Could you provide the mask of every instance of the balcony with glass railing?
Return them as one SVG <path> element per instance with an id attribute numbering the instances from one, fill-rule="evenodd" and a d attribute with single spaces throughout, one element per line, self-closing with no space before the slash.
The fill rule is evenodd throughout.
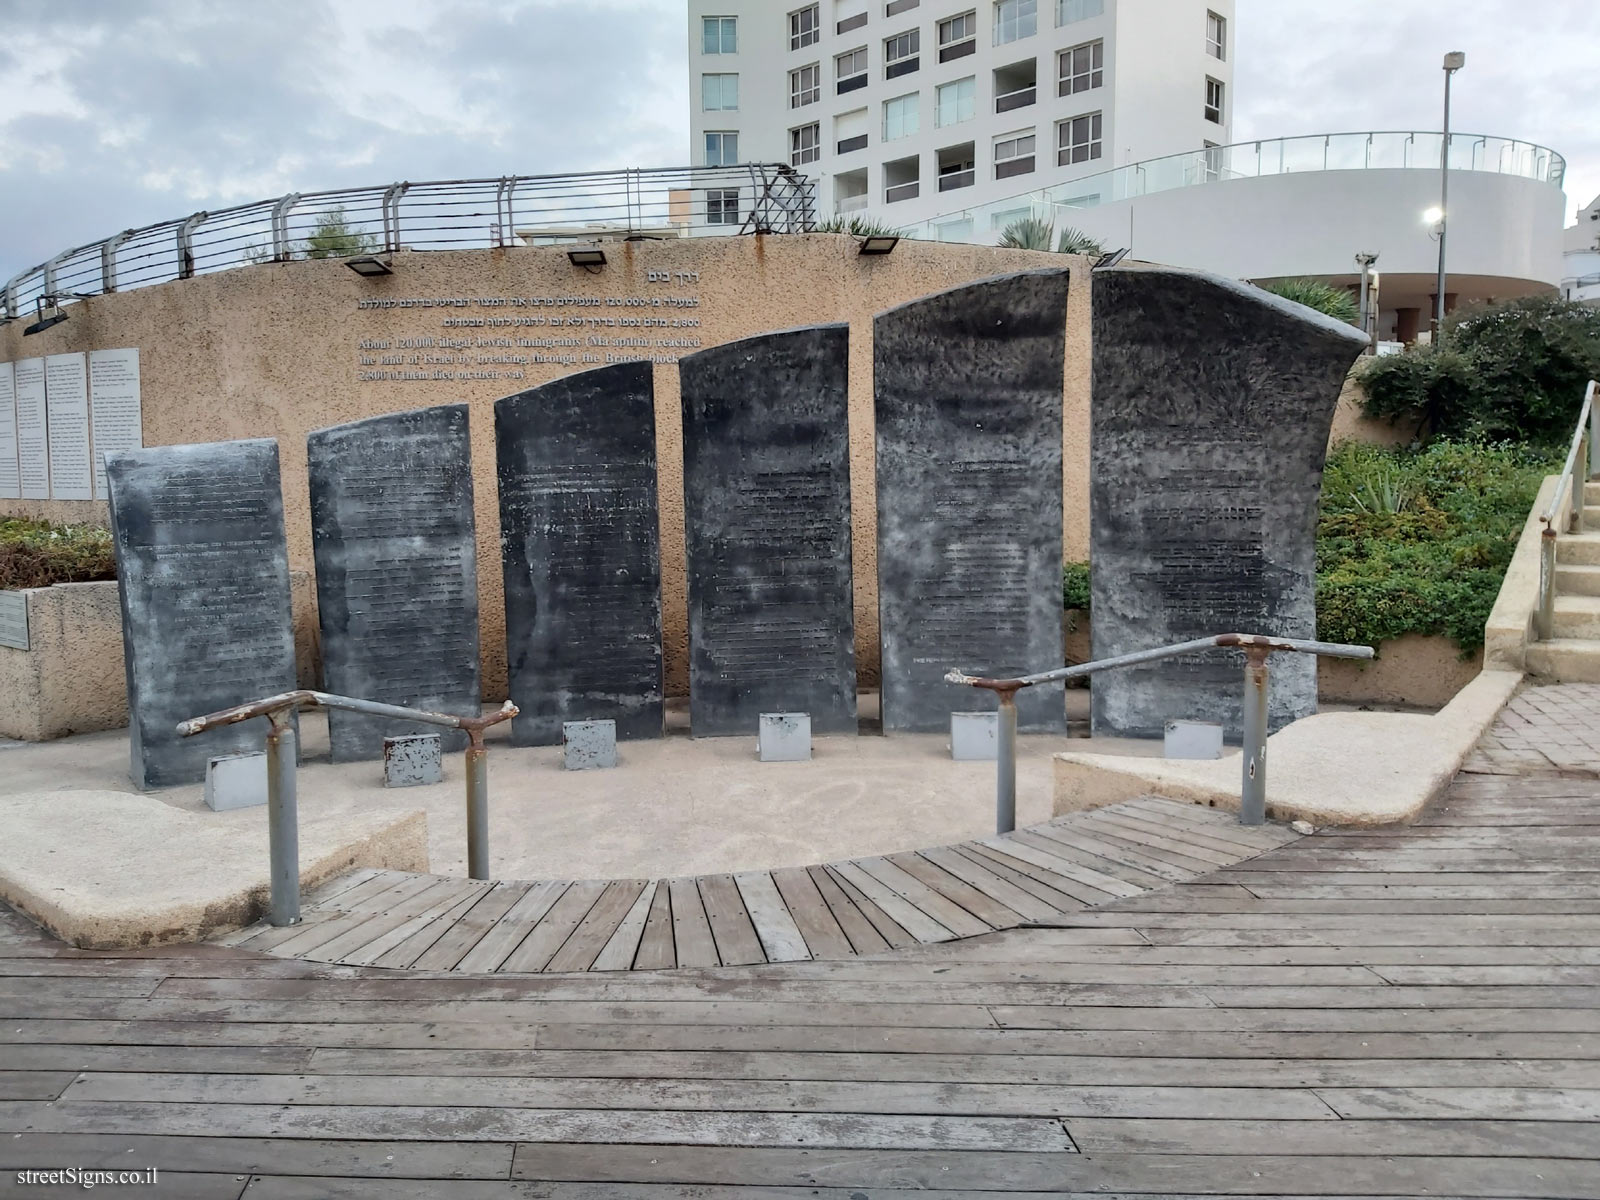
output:
<path id="1" fill-rule="evenodd" d="M 1049 221 L 1075 210 L 1190 187 L 1246 179 L 1307 172 L 1411 169 L 1439 171 L 1444 143 L 1443 133 L 1418 131 L 1376 131 L 1279 138 L 1211 147 L 1127 165 L 1007 197 L 977 208 L 954 210 L 905 230 L 906 236 L 940 239 L 942 226 L 974 218 L 973 228 L 986 231 L 991 215 L 1024 209 Z M 1449 167 L 1453 171 L 1494 173 L 1530 179 L 1560 188 L 1564 180 L 1565 159 L 1548 148 L 1516 139 L 1465 133 L 1450 134 Z"/>

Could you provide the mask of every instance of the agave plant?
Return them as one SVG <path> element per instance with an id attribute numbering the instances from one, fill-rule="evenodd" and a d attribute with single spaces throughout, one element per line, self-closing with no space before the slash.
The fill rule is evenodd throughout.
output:
<path id="1" fill-rule="evenodd" d="M 844 234 L 858 238 L 873 237 L 896 237 L 903 236 L 903 230 L 873 218 L 864 218 L 858 215 L 846 218 L 838 215 L 816 224 L 813 231 L 819 233 Z"/>
<path id="2" fill-rule="evenodd" d="M 1296 278 L 1260 285 L 1265 290 L 1288 300 L 1314 309 L 1338 320 L 1353 324 L 1358 320 L 1358 308 L 1355 300 L 1346 289 L 1333 286 L 1314 279 Z"/>
<path id="3" fill-rule="evenodd" d="M 1057 253 L 1083 256 L 1098 257 L 1104 253 L 1104 249 L 1100 241 L 1072 227 L 1068 226 L 1061 229 L 1056 247 Z"/>
<path id="4" fill-rule="evenodd" d="M 1052 248 L 1054 237 L 1054 229 L 1052 223 L 1040 218 L 1030 216 L 1016 220 L 1007 226 L 1003 232 L 999 243 L 1001 247 L 1048 251 Z"/>

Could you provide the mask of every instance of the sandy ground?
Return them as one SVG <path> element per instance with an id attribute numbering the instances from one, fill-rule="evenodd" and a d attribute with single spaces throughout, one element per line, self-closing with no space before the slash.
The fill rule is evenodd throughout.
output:
<path id="1" fill-rule="evenodd" d="M 759 764 L 753 738 L 691 740 L 680 708 L 669 713 L 669 736 L 656 741 L 623 743 L 618 769 L 586 772 L 563 771 L 560 748 L 516 748 L 505 743 L 503 728 L 490 740 L 491 870 L 497 878 L 640 877 L 782 867 L 935 845 L 993 833 L 994 764 L 951 761 L 946 735 L 879 737 L 876 695 L 862 697 L 862 736 L 818 738 L 810 763 Z M 465 873 L 465 827 L 461 755 L 446 755 L 444 784 L 388 791 L 378 763 L 329 764 L 325 720 L 320 713 L 302 718 L 303 761 L 298 786 L 302 819 L 423 809 L 428 813 L 430 866 L 439 873 Z M 0 756 L 0 795 L 75 790 L 128 791 L 126 734 L 114 731 L 39 745 L 11 744 Z M 1018 824 L 1047 820 L 1051 810 L 1051 754 L 1067 749 L 1159 755 L 1160 745 L 1086 739 L 1088 693 L 1074 690 L 1067 701 L 1074 737 L 1023 736 L 1018 757 Z M 164 803 L 204 813 L 201 786 L 195 785 L 154 794 Z M 238 820 L 237 814 L 213 814 L 207 819 L 222 823 Z"/>

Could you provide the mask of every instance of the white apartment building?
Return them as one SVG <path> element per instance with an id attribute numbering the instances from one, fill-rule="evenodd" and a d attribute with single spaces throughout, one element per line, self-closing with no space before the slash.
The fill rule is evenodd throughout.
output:
<path id="1" fill-rule="evenodd" d="M 1578 212 L 1575 225 L 1566 229 L 1563 235 L 1563 278 L 1560 285 L 1564 298 L 1600 305 L 1600 197 L 1596 197 L 1590 204 Z"/>
<path id="2" fill-rule="evenodd" d="M 693 163 L 786 162 L 816 181 L 817 218 L 860 213 L 899 227 L 928 222 L 943 241 L 990 241 L 1017 214 L 995 202 L 1139 161 L 1228 143 L 1232 108 L 1233 0 L 825 0 L 793 7 L 771 0 L 688 0 Z M 704 197 L 709 223 L 741 224 L 751 199 L 732 187 Z M 977 207 L 986 227 L 974 228 Z"/>

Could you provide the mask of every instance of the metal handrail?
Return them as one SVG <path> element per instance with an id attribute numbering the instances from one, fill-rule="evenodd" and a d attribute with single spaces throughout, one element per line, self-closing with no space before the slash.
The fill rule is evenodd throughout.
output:
<path id="1" fill-rule="evenodd" d="M 743 163 L 716 167 L 684 167 L 395 183 L 289 194 L 159 222 L 68 249 L 9 279 L 0 295 L 0 322 L 17 319 L 38 304 L 101 294 L 296 257 L 324 220 L 339 214 L 351 236 L 382 251 L 503 247 L 513 241 L 516 224 L 530 227 L 543 240 L 546 230 L 584 229 L 565 240 L 611 236 L 733 235 L 742 232 L 798 233 L 814 229 L 814 183 L 787 163 Z M 738 193 L 731 210 L 725 195 Z"/>
<path id="2" fill-rule="evenodd" d="M 176 727 L 182 738 L 264 716 L 271 723 L 266 737 L 271 901 L 268 920 L 275 926 L 293 925 L 300 921 L 298 818 L 295 770 L 298 762 L 297 738 L 293 715 L 298 711 L 318 708 L 335 709 L 462 730 L 468 734 L 470 744 L 465 752 L 468 859 L 469 877 L 480 880 L 489 879 L 487 776 L 485 730 L 519 715 L 519 709 L 510 700 L 494 713 L 469 717 L 438 713 L 309 690 L 295 690 L 184 721 Z"/>
<path id="3" fill-rule="evenodd" d="M 1600 384 L 1592 379 L 1587 386 L 1583 403 L 1555 493 L 1542 516 L 1540 580 L 1535 633 L 1539 640 L 1549 640 L 1553 634 L 1557 543 L 1559 533 L 1575 534 L 1583 532 L 1584 483 L 1600 470 L 1600 403 Z"/>
<path id="4" fill-rule="evenodd" d="M 997 834 L 1015 830 L 1017 712 L 1015 702 L 1016 693 L 1025 688 L 1137 665 L 1216 648 L 1242 649 L 1246 659 L 1240 824 L 1261 825 L 1265 820 L 1265 791 L 1268 712 L 1268 656 L 1278 651 L 1357 659 L 1374 659 L 1374 648 L 1261 635 L 1226 633 L 1034 674 L 1006 679 L 983 678 L 952 669 L 945 676 L 946 682 L 994 691 L 999 701 L 996 813 Z"/>

